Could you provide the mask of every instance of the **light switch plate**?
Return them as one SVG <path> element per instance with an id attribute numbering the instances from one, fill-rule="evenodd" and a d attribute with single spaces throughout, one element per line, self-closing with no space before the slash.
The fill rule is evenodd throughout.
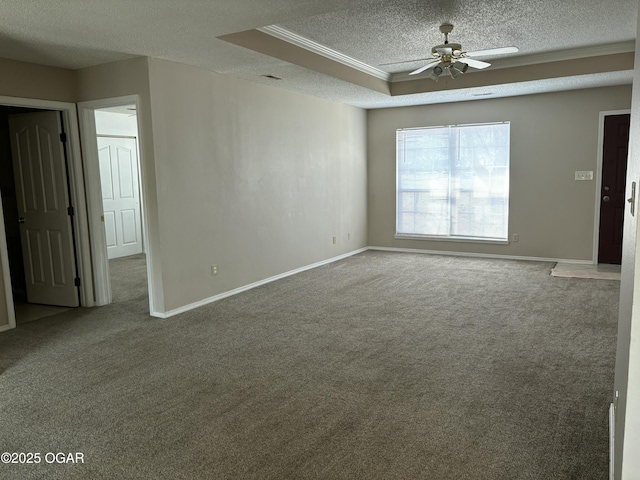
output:
<path id="1" fill-rule="evenodd" d="M 593 171 L 575 171 L 575 180 L 578 181 L 584 181 L 593 180 Z"/>

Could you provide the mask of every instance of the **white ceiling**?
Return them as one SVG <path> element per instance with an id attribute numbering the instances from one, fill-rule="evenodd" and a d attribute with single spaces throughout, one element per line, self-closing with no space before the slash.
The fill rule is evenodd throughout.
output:
<path id="1" fill-rule="evenodd" d="M 366 108 L 371 108 L 487 98 L 473 94 L 490 93 L 480 87 L 391 97 L 354 84 L 219 40 L 219 36 L 271 25 L 276 25 L 354 59 L 392 74 L 410 71 L 417 63 L 381 66 L 385 64 L 430 56 L 430 47 L 443 41 L 437 26 L 446 21 L 455 25 L 449 40 L 463 44 L 464 51 L 516 45 L 523 63 L 538 56 L 569 49 L 600 46 L 597 52 L 628 50 L 635 38 L 638 1 L 566 0 L 560 2 L 548 0 L 399 0 L 387 1 L 365 0 L 325 0 L 321 2 L 305 0 L 118 0 L 3 0 L 0 21 L 0 57 L 74 69 L 136 56 L 150 56 L 198 66 L 210 70 Z M 627 70 L 494 86 L 489 89 L 493 97 L 631 83 L 631 72 Z M 495 68 L 519 60 L 506 58 L 495 61 Z M 270 80 L 263 75 L 275 75 L 283 80 Z"/>

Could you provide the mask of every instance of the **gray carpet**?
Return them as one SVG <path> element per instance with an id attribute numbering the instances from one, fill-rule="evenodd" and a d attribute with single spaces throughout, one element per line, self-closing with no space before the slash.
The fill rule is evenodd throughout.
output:
<path id="1" fill-rule="evenodd" d="M 148 318 L 143 257 L 112 263 L 113 277 L 122 276 L 113 294 L 120 302 L 96 309 L 79 309 L 30 323 L 0 335 L 0 452 L 83 452 L 83 465 L 0 465 L 0 477 L 14 479 L 439 479 L 607 479 L 608 462 L 608 410 L 613 384 L 619 281 L 550 277 L 553 264 L 389 253 L 371 251 L 227 298 L 205 307 L 165 320 Z"/>

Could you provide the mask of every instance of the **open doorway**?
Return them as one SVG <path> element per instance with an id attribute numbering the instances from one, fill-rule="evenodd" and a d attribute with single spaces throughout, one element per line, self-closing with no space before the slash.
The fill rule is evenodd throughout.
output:
<path id="1" fill-rule="evenodd" d="M 141 156 L 138 108 L 138 96 L 130 96 L 79 103 L 78 109 L 82 130 L 84 165 L 87 182 L 87 201 L 88 205 L 96 301 L 97 306 L 143 296 L 148 297 L 150 311 L 153 316 L 153 290 L 150 285 L 150 253 L 146 224 L 143 166 L 144 160 Z"/>
<path id="2" fill-rule="evenodd" d="M 112 302 L 121 302 L 148 295 L 145 239 L 143 234 L 142 215 L 143 204 L 141 193 L 142 188 L 140 177 L 137 114 L 136 104 L 122 105 L 95 109 L 94 113 L 102 200 L 102 214 L 109 267 L 109 277 Z"/>

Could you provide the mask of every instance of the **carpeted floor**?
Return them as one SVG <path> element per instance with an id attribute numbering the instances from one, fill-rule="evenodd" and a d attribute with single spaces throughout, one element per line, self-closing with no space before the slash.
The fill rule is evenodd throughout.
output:
<path id="1" fill-rule="evenodd" d="M 608 464 L 608 410 L 613 384 L 619 281 L 550 277 L 551 263 L 368 252 L 281 280 L 166 320 L 149 318 L 144 277 L 144 257 L 112 264 L 113 275 L 123 272 L 112 306 L 76 310 L 26 324 L 0 335 L 0 452 L 83 452 L 85 464 L 0 465 L 0 478 L 17 479 L 435 479 L 439 480 L 560 479 L 606 479 Z"/>

